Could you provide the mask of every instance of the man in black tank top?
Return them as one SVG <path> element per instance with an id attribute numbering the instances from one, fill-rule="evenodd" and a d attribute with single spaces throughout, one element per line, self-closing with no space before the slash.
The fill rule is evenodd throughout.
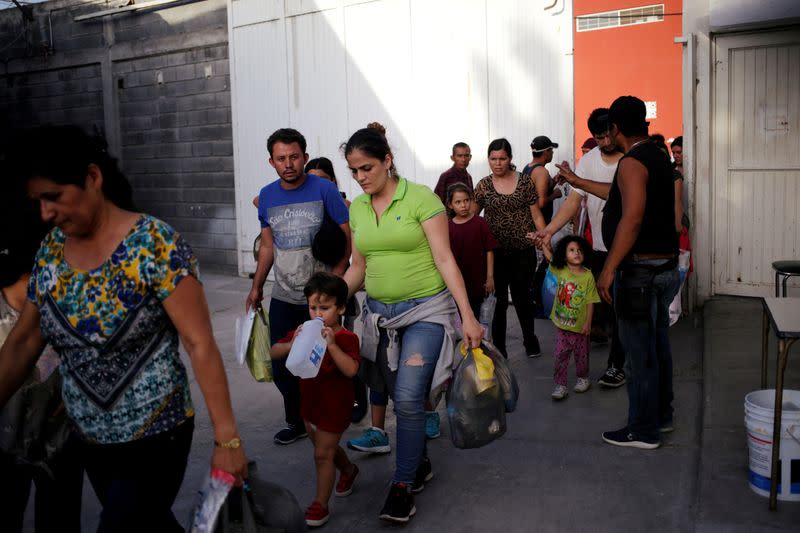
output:
<path id="1" fill-rule="evenodd" d="M 680 287 L 677 269 L 678 238 L 674 223 L 674 188 L 669 158 L 648 140 L 645 104 L 634 96 L 623 96 L 614 101 L 609 110 L 609 135 L 626 154 L 619 162 L 604 210 L 602 228 L 603 240 L 609 247 L 607 260 L 597 281 L 598 291 L 603 299 L 613 304 L 618 317 L 619 333 L 627 358 L 625 363 L 629 397 L 628 424 L 620 430 L 605 432 L 602 439 L 609 444 L 647 449 L 660 447 L 661 434 L 673 430 L 672 360 L 668 336 L 669 320 L 669 305 Z M 613 296 L 610 288 L 616 283 Z"/>
<path id="2" fill-rule="evenodd" d="M 554 183 L 550 175 L 545 166 L 553 160 L 554 148 L 558 148 L 558 143 L 552 142 L 547 136 L 538 136 L 531 141 L 532 161 L 524 167 L 522 174 L 529 177 L 536 187 L 538 198 L 538 205 L 545 219 L 545 223 L 549 223 L 553 214 L 553 201 L 562 196 L 561 190 L 554 187 Z"/>
<path id="3" fill-rule="evenodd" d="M 554 151 L 559 145 L 546 136 L 537 136 L 531 141 L 532 161 L 523 168 L 522 174 L 533 183 L 537 193 L 537 202 L 546 223 L 550 223 L 554 211 L 553 204 L 554 200 L 562 196 L 562 190 L 556 187 L 545 165 L 553 160 Z M 544 314 L 541 298 L 542 285 L 545 277 L 549 263 L 537 249 L 537 256 L 538 266 L 534 276 L 533 284 L 534 292 L 534 302 L 537 318 L 547 318 Z"/>

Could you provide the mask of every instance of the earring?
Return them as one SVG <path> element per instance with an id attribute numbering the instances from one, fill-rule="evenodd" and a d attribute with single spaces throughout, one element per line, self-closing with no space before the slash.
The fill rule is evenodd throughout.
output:
<path id="1" fill-rule="evenodd" d="M 390 167 L 387 171 L 388 178 L 390 178 L 390 180 L 393 176 L 392 168 Z"/>

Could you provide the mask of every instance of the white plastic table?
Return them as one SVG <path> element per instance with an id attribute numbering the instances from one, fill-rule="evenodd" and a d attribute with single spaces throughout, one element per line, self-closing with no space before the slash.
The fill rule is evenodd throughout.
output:
<path id="1" fill-rule="evenodd" d="M 768 348 L 770 325 L 774 331 L 778 341 L 774 412 L 769 509 L 775 510 L 777 506 L 777 475 L 780 450 L 781 432 L 782 400 L 784 384 L 784 375 L 787 363 L 789 349 L 800 336 L 800 298 L 763 298 L 762 368 L 761 383 L 762 390 L 767 387 Z"/>

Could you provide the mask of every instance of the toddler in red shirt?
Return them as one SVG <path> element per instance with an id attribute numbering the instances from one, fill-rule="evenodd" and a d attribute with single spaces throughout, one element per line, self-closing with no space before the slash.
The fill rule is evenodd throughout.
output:
<path id="1" fill-rule="evenodd" d="M 308 434 L 314 446 L 314 456 L 317 474 L 316 498 L 305 512 L 306 524 L 314 527 L 324 525 L 330 517 L 328 503 L 333 489 L 337 470 L 341 473 L 335 489 L 335 495 L 341 497 L 350 495 L 359 470 L 349 459 L 339 443 L 342 433 L 350 426 L 354 395 L 352 377 L 356 375 L 360 361 L 358 336 L 340 326 L 341 318 L 345 311 L 348 292 L 347 284 L 339 277 L 329 272 L 317 272 L 309 280 L 303 290 L 308 302 L 310 319 L 321 317 L 325 325 L 321 333 L 327 344 L 327 350 L 323 358 L 318 375 L 314 378 L 300 380 L 301 414 Z M 271 357 L 282 358 L 289 354 L 298 329 L 290 332 L 272 347 Z"/>

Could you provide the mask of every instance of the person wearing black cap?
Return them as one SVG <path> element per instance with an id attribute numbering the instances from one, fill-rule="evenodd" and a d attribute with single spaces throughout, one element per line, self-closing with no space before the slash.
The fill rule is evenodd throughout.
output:
<path id="1" fill-rule="evenodd" d="M 597 280 L 598 293 L 605 301 L 612 303 L 611 286 L 615 284 L 613 302 L 618 319 L 619 333 L 626 355 L 625 368 L 627 377 L 629 404 L 628 423 L 623 429 L 603 433 L 603 440 L 612 445 L 651 449 L 660 447 L 660 435 L 673 430 L 672 360 L 668 335 L 669 319 L 669 306 L 679 287 L 677 264 L 678 241 L 674 226 L 674 187 L 669 157 L 648 140 L 648 125 L 644 101 L 632 96 L 621 96 L 614 101 L 609 110 L 609 134 L 615 143 L 625 154 L 620 160 L 609 192 L 602 223 L 603 241 L 610 245 L 607 260 Z"/>
<path id="2" fill-rule="evenodd" d="M 548 136 L 536 136 L 531 143 L 532 161 L 523 168 L 522 175 L 530 178 L 536 189 L 538 197 L 537 203 L 546 223 L 549 224 L 553 215 L 553 201 L 563 195 L 561 188 L 555 188 L 555 183 L 545 165 L 553 161 L 554 148 L 558 148 L 558 143 L 552 142 Z M 533 282 L 533 291 L 536 311 L 538 318 L 543 318 L 543 305 L 541 301 L 541 288 L 546 274 L 548 262 L 537 249 L 537 261 L 538 265 Z"/>
<path id="3" fill-rule="evenodd" d="M 522 174 L 526 176 L 530 176 L 536 187 L 538 196 L 538 205 L 545 219 L 546 223 L 549 223 L 553 214 L 553 201 L 562 196 L 562 191 L 554 186 L 554 182 L 551 177 L 545 166 L 553 160 L 554 148 L 559 147 L 558 143 L 554 143 L 546 136 L 538 136 L 531 141 L 532 161 L 524 167 Z"/>

